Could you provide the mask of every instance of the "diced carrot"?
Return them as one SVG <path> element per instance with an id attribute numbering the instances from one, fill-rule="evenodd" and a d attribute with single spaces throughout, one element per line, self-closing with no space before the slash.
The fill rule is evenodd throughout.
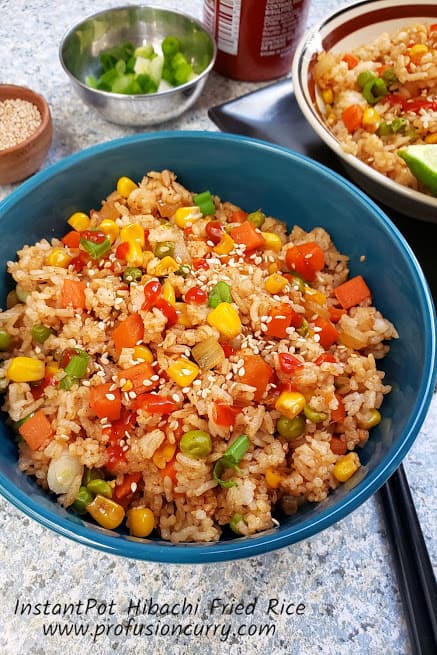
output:
<path id="1" fill-rule="evenodd" d="M 338 394 L 335 395 L 338 401 L 338 406 L 335 410 L 331 410 L 331 420 L 334 422 L 341 422 L 345 419 L 346 415 L 346 411 L 344 403 L 342 397 Z"/>
<path id="2" fill-rule="evenodd" d="M 141 316 L 137 313 L 132 313 L 113 330 L 112 336 L 117 353 L 120 354 L 123 348 L 133 348 L 137 343 L 143 339 L 144 335 L 144 324 Z"/>
<path id="3" fill-rule="evenodd" d="M 337 323 L 346 312 L 347 311 L 343 308 L 339 308 L 335 306 L 332 305 L 328 307 L 329 317 L 332 323 Z"/>
<path id="4" fill-rule="evenodd" d="M 255 387 L 256 391 L 254 397 L 257 402 L 259 402 L 263 396 L 266 390 L 268 384 L 272 378 L 273 374 L 273 370 L 260 355 L 248 355 L 241 358 L 244 360 L 243 369 L 244 367 L 244 374 L 239 377 L 239 382 Z"/>
<path id="5" fill-rule="evenodd" d="M 436 31 L 437 29 L 437 23 L 434 23 L 429 26 L 429 30 L 430 32 L 432 31 Z"/>
<path id="6" fill-rule="evenodd" d="M 46 445 L 49 440 L 53 435 L 50 422 L 42 409 L 39 409 L 24 422 L 20 426 L 18 430 L 19 433 L 23 438 L 32 450 L 37 450 Z"/>
<path id="7" fill-rule="evenodd" d="M 90 387 L 89 396 L 89 403 L 91 409 L 99 419 L 106 418 L 110 420 L 118 420 L 121 414 L 122 400 L 120 388 L 112 389 L 114 383 L 110 382 Z"/>
<path id="8" fill-rule="evenodd" d="M 230 222 L 233 223 L 242 223 L 246 221 L 247 219 L 248 213 L 240 209 L 238 209 L 233 211 Z"/>
<path id="9" fill-rule="evenodd" d="M 230 234 L 233 240 L 238 244 L 242 244 L 246 246 L 246 251 L 250 252 L 251 251 L 263 247 L 265 241 L 261 232 L 254 224 L 249 221 L 246 221 L 231 229 Z"/>
<path id="10" fill-rule="evenodd" d="M 114 496 L 118 501 L 134 493 L 132 490 L 132 484 L 137 485 L 141 479 L 142 475 L 139 471 L 134 473 L 124 475 L 123 482 L 115 486 L 114 491 Z"/>
<path id="11" fill-rule="evenodd" d="M 381 64 L 375 71 L 378 76 L 382 76 L 382 74 L 388 69 L 392 67 L 388 64 Z"/>
<path id="12" fill-rule="evenodd" d="M 159 385 L 159 378 L 155 380 L 150 380 L 155 374 L 154 370 L 151 364 L 147 362 L 143 362 L 126 369 L 120 370 L 118 374 L 119 381 L 123 379 L 132 383 L 132 391 L 138 395 L 147 391 L 150 391 Z"/>
<path id="13" fill-rule="evenodd" d="M 330 321 L 319 316 L 315 319 L 314 323 L 317 328 L 321 328 L 316 332 L 320 337 L 320 343 L 326 350 L 331 346 L 338 340 L 339 334 L 335 327 Z"/>
<path id="14" fill-rule="evenodd" d="M 159 469 L 159 472 L 162 478 L 169 477 L 171 480 L 174 486 L 177 485 L 178 480 L 177 479 L 177 473 L 175 467 L 175 458 L 173 458 L 173 459 L 169 461 L 163 469 Z"/>
<path id="15" fill-rule="evenodd" d="M 323 269 L 325 263 L 323 250 L 315 241 L 311 241 L 290 247 L 286 252 L 286 256 L 285 260 L 288 268 L 309 281 L 313 281 L 317 272 Z"/>
<path id="16" fill-rule="evenodd" d="M 291 327 L 297 328 L 301 327 L 303 320 L 302 315 L 296 312 L 291 305 L 285 303 L 281 303 L 270 309 L 269 316 L 270 320 L 266 325 L 267 328 L 263 334 L 269 339 L 274 338 L 282 339 L 288 337 L 287 329 Z"/>
<path id="17" fill-rule="evenodd" d="M 356 104 L 352 104 L 344 109 L 342 113 L 342 119 L 349 133 L 353 133 L 356 129 L 361 128 L 364 111 L 361 105 Z"/>
<path id="18" fill-rule="evenodd" d="M 346 310 L 357 305 L 366 299 L 371 298 L 371 293 L 369 288 L 361 275 L 356 275 L 334 289 L 334 293 L 341 306 Z"/>
<path id="19" fill-rule="evenodd" d="M 340 438 L 335 436 L 332 436 L 330 442 L 330 446 L 333 453 L 338 455 L 342 455 L 346 454 L 347 450 L 347 446 L 345 442 Z"/>
<path id="20" fill-rule="evenodd" d="M 73 230 L 65 234 L 61 239 L 64 245 L 70 248 L 79 248 L 81 236 L 79 232 Z"/>
<path id="21" fill-rule="evenodd" d="M 359 61 L 358 57 L 354 55 L 350 54 L 345 54 L 342 59 L 342 61 L 344 61 L 348 64 L 348 69 L 350 70 L 354 68 L 358 65 Z"/>
<path id="22" fill-rule="evenodd" d="M 86 305 L 85 293 L 86 283 L 82 281 L 74 280 L 67 278 L 64 281 L 61 294 L 61 304 L 62 308 L 68 308 L 85 309 Z"/>

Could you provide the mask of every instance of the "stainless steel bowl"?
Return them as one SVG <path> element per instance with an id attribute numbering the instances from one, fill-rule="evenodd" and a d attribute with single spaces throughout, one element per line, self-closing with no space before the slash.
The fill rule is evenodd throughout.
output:
<path id="1" fill-rule="evenodd" d="M 160 123 L 177 117 L 189 108 L 199 97 L 215 61 L 216 47 L 214 40 L 200 22 L 191 17 L 179 12 L 141 5 L 132 5 L 103 11 L 87 18 L 70 29 L 62 40 L 59 52 L 61 64 L 71 80 L 75 90 L 84 102 L 99 111 L 106 120 L 118 124 L 132 126 L 145 126 Z M 142 45 L 143 39 L 157 48 L 167 35 L 175 35 L 181 42 L 184 53 L 194 70 L 202 70 L 196 78 L 180 86 L 154 93 L 135 95 L 120 94 L 98 90 L 86 85 L 85 80 L 88 75 L 99 76 L 99 55 L 102 51 L 126 41 L 131 41 L 136 45 Z"/>

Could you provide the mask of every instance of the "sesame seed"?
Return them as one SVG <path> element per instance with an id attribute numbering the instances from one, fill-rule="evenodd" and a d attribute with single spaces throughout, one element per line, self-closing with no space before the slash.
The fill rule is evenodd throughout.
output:
<path id="1" fill-rule="evenodd" d="M 158 381 L 159 379 L 159 375 L 155 374 L 151 376 L 150 380 L 154 381 Z"/>
<path id="2" fill-rule="evenodd" d="M 132 482 L 130 486 L 132 494 L 133 493 L 137 490 L 137 483 L 133 482 Z"/>
<path id="3" fill-rule="evenodd" d="M 172 395 L 172 399 L 176 402 L 179 402 L 180 400 L 180 398 L 177 393 L 175 393 Z"/>
<path id="4" fill-rule="evenodd" d="M 244 376 L 246 372 L 244 367 L 243 367 L 239 369 L 238 374 L 241 378 L 242 377 Z"/>
<path id="5" fill-rule="evenodd" d="M 190 387 L 186 386 L 187 387 L 183 387 L 182 390 L 183 393 L 188 393 L 190 391 Z"/>
<path id="6" fill-rule="evenodd" d="M 108 394 L 105 394 L 106 399 L 111 400 L 109 401 L 114 401 L 116 397 L 115 396 L 115 395 L 111 393 L 106 393 Z"/>
<path id="7" fill-rule="evenodd" d="M 143 386 L 146 386 L 147 387 L 152 385 L 153 384 L 151 380 L 147 379 L 146 379 L 144 380 L 143 381 Z"/>
<path id="8" fill-rule="evenodd" d="M 132 391 L 130 391 L 129 390 L 128 395 L 130 399 L 135 399 L 137 396 L 136 392 Z"/>

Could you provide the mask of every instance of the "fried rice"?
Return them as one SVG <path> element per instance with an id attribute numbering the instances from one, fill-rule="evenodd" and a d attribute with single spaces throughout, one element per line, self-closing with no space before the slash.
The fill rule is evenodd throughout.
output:
<path id="1" fill-rule="evenodd" d="M 127 517 L 127 528 L 138 537 L 154 534 L 172 542 L 212 542 L 231 530 L 244 536 L 270 529 L 281 516 L 295 513 L 304 502 L 319 503 L 360 468 L 358 449 L 368 441 L 370 429 L 381 420 L 380 407 L 390 388 L 376 362 L 388 352 L 387 341 L 397 337 L 396 329 L 372 304 L 371 293 L 362 279 L 360 296 L 346 298 L 339 293 L 349 278 L 348 257 L 338 252 L 328 233 L 321 226 L 306 232 L 296 225 L 288 235 L 285 224 L 255 208 L 251 213 L 206 192 L 197 195 L 183 187 L 169 170 L 148 173 L 138 185 L 124 177 L 98 210 L 70 217 L 67 235 L 24 246 L 7 268 L 17 286 L 8 299 L 8 308 L 0 313 L 0 329 L 4 338 L 0 375 L 5 409 L 17 434 L 20 470 L 31 476 L 67 508 L 112 529 Z M 133 517 L 146 511 L 153 522 L 144 530 Z"/>
<path id="2" fill-rule="evenodd" d="M 345 151 L 357 157 L 380 173 L 401 184 L 426 193 L 430 192 L 413 175 L 405 163 L 396 152 L 403 147 L 415 144 L 437 144 L 437 24 L 411 24 L 391 34 L 383 33 L 373 42 L 346 53 L 321 52 L 312 70 L 312 75 L 318 90 L 319 104 L 323 109 L 323 119 L 329 129 L 342 145 Z M 366 76 L 373 74 L 378 86 L 369 85 L 365 90 Z"/>

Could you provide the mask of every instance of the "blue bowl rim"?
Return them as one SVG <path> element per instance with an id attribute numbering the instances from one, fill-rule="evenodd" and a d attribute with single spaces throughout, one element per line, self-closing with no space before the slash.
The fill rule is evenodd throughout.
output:
<path id="1" fill-rule="evenodd" d="M 242 144 L 279 154 L 305 163 L 309 168 L 335 180 L 337 184 L 356 196 L 373 210 L 385 232 L 395 238 L 411 264 L 411 271 L 423 293 L 423 309 L 428 319 L 425 348 L 426 352 L 424 377 L 419 394 L 420 402 L 405 428 L 405 437 L 399 447 L 390 454 L 334 507 L 323 511 L 317 516 L 302 520 L 301 524 L 290 526 L 283 533 L 272 531 L 252 537 L 206 544 L 175 544 L 143 540 L 133 541 L 95 529 L 90 529 L 80 524 L 72 524 L 66 519 L 54 515 L 50 509 L 37 505 L 32 498 L 19 489 L 0 473 L 0 493 L 14 506 L 39 523 L 55 532 L 76 542 L 110 554 L 147 561 L 182 564 L 210 563 L 251 557 L 285 547 L 312 536 L 344 518 L 363 503 L 378 490 L 395 471 L 411 447 L 425 419 L 431 400 L 437 376 L 436 349 L 436 315 L 433 300 L 426 280 L 416 257 L 402 234 L 383 211 L 361 190 L 336 172 L 308 157 L 284 147 L 249 137 L 219 132 L 188 131 L 161 131 L 124 137 L 90 147 L 69 156 L 41 171 L 14 190 L 0 204 L 0 222 L 2 213 L 18 203 L 49 178 L 90 157 L 134 143 L 158 140 L 192 139 L 202 141 L 222 141 Z"/>

